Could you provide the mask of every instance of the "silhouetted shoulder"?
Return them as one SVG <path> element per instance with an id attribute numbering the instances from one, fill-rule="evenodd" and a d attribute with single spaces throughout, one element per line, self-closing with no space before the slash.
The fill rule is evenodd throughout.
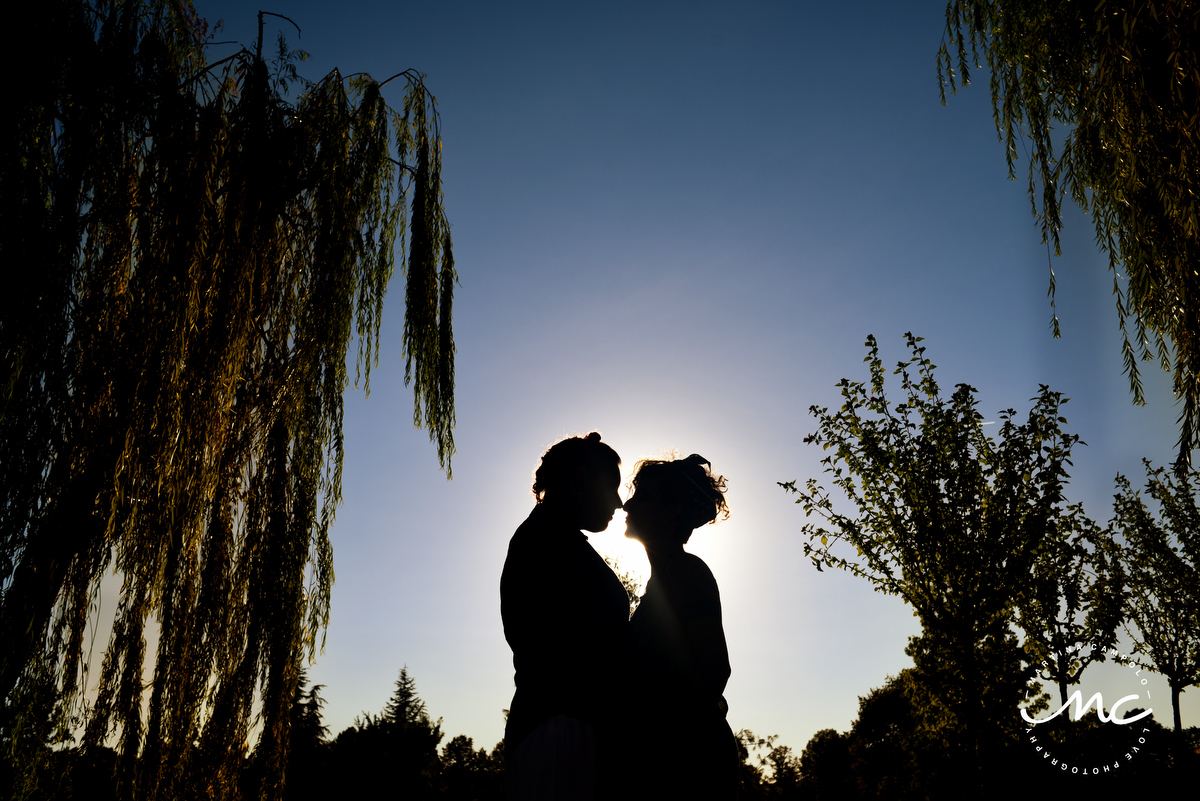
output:
<path id="1" fill-rule="evenodd" d="M 517 529 L 510 541 L 510 548 L 545 547 L 545 540 L 556 536 L 576 534 L 582 537 L 582 534 L 564 523 L 543 506 L 539 505 L 534 507 L 526 519 Z"/>
<path id="2" fill-rule="evenodd" d="M 579 530 L 572 529 L 540 505 L 534 508 L 528 517 L 518 528 L 510 540 L 508 552 L 501 581 L 502 593 L 510 587 L 519 592 L 518 585 L 531 592 L 537 591 L 540 581 L 558 576 L 562 572 L 551 568 L 568 557 L 569 553 L 586 543 L 586 538 Z M 551 574 L 538 576 L 547 572 Z"/>
<path id="3" fill-rule="evenodd" d="M 689 618 L 721 615 L 720 595 L 716 580 L 711 570 L 703 560 L 692 554 L 684 552 L 674 558 L 663 577 L 677 614 L 682 618 Z"/>
<path id="4" fill-rule="evenodd" d="M 693 582 L 711 589 L 712 593 L 718 591 L 716 579 L 708 565 L 699 557 L 685 551 L 674 560 L 671 565 L 671 572 L 676 573 L 687 582 Z"/>

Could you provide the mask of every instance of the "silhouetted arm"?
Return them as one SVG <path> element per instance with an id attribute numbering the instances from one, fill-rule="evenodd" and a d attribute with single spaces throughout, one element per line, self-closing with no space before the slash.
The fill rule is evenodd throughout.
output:
<path id="1" fill-rule="evenodd" d="M 693 658 L 692 691 L 704 696 L 720 696 L 723 692 L 731 672 L 721 616 L 703 616 L 684 623 L 684 634 Z"/>
<path id="2" fill-rule="evenodd" d="M 714 576 L 702 560 L 693 556 L 677 578 L 679 598 L 679 621 L 690 658 L 689 689 L 705 703 L 720 699 L 731 673 L 727 646 L 723 628 L 719 591 Z"/>

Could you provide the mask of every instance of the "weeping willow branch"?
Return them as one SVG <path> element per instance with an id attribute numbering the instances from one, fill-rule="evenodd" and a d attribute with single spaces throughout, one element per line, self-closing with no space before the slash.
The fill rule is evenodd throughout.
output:
<path id="1" fill-rule="evenodd" d="M 1122 337 L 1122 355 L 1134 402 L 1145 403 L 1139 361 L 1154 361 L 1173 377 L 1173 391 L 1180 404 L 1177 473 L 1185 475 L 1200 437 L 1200 99 L 1200 5 L 1188 0 L 1051 0 L 947 0 L 945 35 L 936 60 L 943 93 L 969 83 L 971 66 L 987 60 L 995 126 L 1006 150 L 1010 178 L 1015 177 L 1018 139 L 1029 146 L 1027 185 L 1031 206 L 1045 242 L 1059 254 L 1063 199 L 1067 196 L 1092 217 L 1096 244 L 1107 254 Z M 1056 283 L 1052 272 L 1048 291 L 1053 302 Z"/>
<path id="2" fill-rule="evenodd" d="M 422 76 L 409 70 L 400 112 L 389 107 L 371 76 L 326 75 L 289 104 L 259 53 L 246 50 L 206 68 L 202 50 L 206 26 L 187 4 L 146 0 L 37 3 L 28 36 L 45 44 L 45 68 L 13 91 L 14 123 L 3 126 L 0 183 L 8 210 L 0 237 L 0 260 L 14 269 L 0 303 L 0 675 L 0 735 L 21 776 L 32 777 L 46 742 L 118 743 L 119 792 L 126 798 L 237 798 L 249 758 L 263 798 L 281 796 L 290 706 L 303 658 L 314 656 L 328 620 L 333 568 L 329 531 L 341 494 L 343 404 L 349 347 L 356 346 L 355 379 L 367 389 L 377 359 L 383 302 L 399 247 L 405 279 L 404 350 L 416 425 L 426 427 L 448 477 L 454 448 L 452 301 L 456 276 L 442 194 L 440 119 Z M 101 580 L 111 570 L 123 579 L 115 622 L 98 677 L 88 677 L 83 637 Z M 147 626 L 160 632 L 152 666 L 148 665 Z M 250 752 L 252 714 L 261 713 L 261 734 Z M 83 703 L 88 688 L 99 688 L 93 704 Z"/>

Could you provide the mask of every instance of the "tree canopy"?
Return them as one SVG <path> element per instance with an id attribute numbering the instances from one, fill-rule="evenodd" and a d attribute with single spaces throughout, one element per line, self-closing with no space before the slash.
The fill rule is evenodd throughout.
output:
<path id="1" fill-rule="evenodd" d="M 1125 598 L 1119 552 L 1111 546 L 1110 536 L 1084 514 L 1082 506 L 1076 504 L 1068 507 L 1060 517 L 1059 536 L 1047 539 L 1031 569 L 1025 591 L 1016 597 L 1015 621 L 1024 635 L 1023 648 L 1040 678 L 1058 686 L 1061 705 L 1067 702 L 1069 686 L 1078 682 L 1084 670 L 1093 662 L 1104 661 L 1124 618 Z"/>
<path id="2" fill-rule="evenodd" d="M 804 440 L 832 452 L 821 461 L 836 490 L 847 500 L 843 508 L 814 477 L 801 488 L 794 481 L 781 484 L 816 521 L 804 524 L 805 552 L 817 568 L 838 567 L 870 581 L 876 590 L 901 597 L 920 619 L 924 634 L 910 642 L 908 651 L 922 676 L 936 688 L 964 734 L 957 741 L 964 754 L 953 761 L 969 769 L 995 753 L 987 745 L 1017 725 L 1016 707 L 1037 694 L 1009 626 L 1017 598 L 1027 591 L 1030 575 L 1048 542 L 1064 536 L 1065 486 L 1072 448 L 1080 438 L 1063 430 L 1062 395 L 1042 385 L 1024 422 L 1018 422 L 1015 410 L 1002 411 L 995 441 L 986 434 L 973 387 L 959 383 L 950 398 L 943 398 L 920 338 L 906 334 L 911 357 L 895 368 L 904 397 L 893 403 L 885 392 L 885 371 L 874 336 L 867 338 L 869 382 L 840 381 L 842 404 L 838 409 L 811 406 L 818 430 Z M 963 779 L 978 783 L 978 774 Z"/>
<path id="3" fill-rule="evenodd" d="M 1167 677 L 1171 688 L 1175 731 L 1183 730 L 1178 697 L 1187 687 L 1200 685 L 1200 504 L 1200 477 L 1194 472 L 1177 479 L 1144 459 L 1147 476 L 1146 493 L 1160 506 L 1158 520 L 1126 477 L 1117 475 L 1113 527 L 1123 540 L 1122 549 L 1128 593 L 1128 615 L 1136 651 L 1150 660 L 1154 670 Z"/>
<path id="4" fill-rule="evenodd" d="M 1192 449 L 1200 445 L 1200 52 L 1200 6 L 1190 0 L 1100 0 L 1094 3 L 1065 0 L 950 0 L 947 6 L 945 36 L 937 57 L 943 104 L 946 89 L 967 84 L 982 52 L 988 68 L 995 123 L 1006 150 L 1010 176 L 1014 176 L 1019 143 L 1028 143 L 1028 193 L 1044 239 L 1059 254 L 1063 198 L 1067 196 L 1092 216 L 1097 244 L 1107 253 L 1123 342 L 1124 365 L 1136 403 L 1144 403 L 1138 361 L 1154 359 L 1173 375 L 1173 389 L 1181 402 L 1178 469 L 1190 464 Z M 1056 282 L 1051 268 L 1050 295 L 1053 299 Z"/>
<path id="5" fill-rule="evenodd" d="M 378 354 L 381 313 L 398 246 L 406 279 L 403 339 L 407 382 L 414 382 L 414 424 L 426 427 L 448 474 L 454 447 L 452 299 L 456 273 L 442 200 L 440 118 L 421 75 L 410 70 L 384 80 L 334 72 L 315 82 L 299 82 L 282 36 L 275 56 L 259 42 L 211 65 L 206 60 L 207 25 L 188 4 L 158 0 L 48 0 L 30 6 L 21 35 L 39 43 L 38 57 L 10 93 L 0 152 L 0 186 L 6 205 L 0 261 L 12 267 L 0 304 L 0 484 L 0 692 L 5 704 L 0 729 L 14 754 L 36 754 L 42 742 L 82 732 L 84 744 L 119 743 L 118 773 L 123 797 L 226 797 L 236 795 L 255 711 L 262 717 L 254 758 L 262 770 L 264 796 L 278 797 L 302 656 L 315 654 L 328 619 L 333 570 L 329 531 L 341 494 L 343 400 L 350 347 L 365 389 Z M 85 633 L 104 575 L 121 578 L 116 618 L 99 677 L 88 680 Z M 398 110 L 383 99 L 389 81 L 403 91 Z M 157 624 L 158 641 L 151 665 L 146 632 Z M 83 697 L 84 686 L 100 687 L 93 704 Z"/>

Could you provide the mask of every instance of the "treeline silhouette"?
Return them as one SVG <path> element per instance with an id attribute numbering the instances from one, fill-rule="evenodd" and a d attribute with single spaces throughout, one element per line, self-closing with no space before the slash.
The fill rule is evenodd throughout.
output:
<path id="1" fill-rule="evenodd" d="M 471 737 L 459 734 L 445 741 L 441 718 L 434 720 L 418 694 L 415 679 L 404 666 L 381 713 L 365 713 L 332 738 L 323 718 L 324 685 L 310 685 L 303 675 L 290 714 L 290 744 L 283 794 L 286 801 L 327 801 L 331 799 L 405 799 L 439 801 L 500 801 L 506 797 L 503 739 L 490 750 L 477 746 Z M 20 784 L 33 790 L 24 797 L 30 801 L 61 801 L 86 798 L 90 801 L 112 801 L 130 794 L 116 784 L 118 751 L 104 747 L 62 749 L 46 754 L 46 769 L 33 781 Z M 801 776 L 799 758 L 775 736 L 760 738 L 747 729 L 737 733 L 742 757 L 740 797 L 746 799 L 816 798 L 805 790 L 814 785 L 811 779 Z M 255 764 L 249 746 L 242 748 L 245 761 L 240 795 L 246 799 L 259 798 L 270 775 Z M 19 778 L 6 754 L 1 764 L 4 797 L 10 797 Z"/>
<path id="2" fill-rule="evenodd" d="M 946 714 L 941 689 L 910 667 L 859 699 L 859 715 L 847 732 L 825 729 L 814 734 L 791 769 L 797 774 L 796 794 L 775 796 L 810 801 L 881 799 L 908 800 L 963 799 L 964 780 L 960 765 L 971 757 L 961 749 L 966 738 L 952 715 Z M 1123 726 L 1106 725 L 1090 713 L 1075 722 L 1064 716 L 998 740 L 987 761 L 992 767 L 983 790 L 984 798 L 1009 797 L 1022 791 L 1100 789 L 1107 792 L 1194 785 L 1200 778 L 1200 726 L 1176 732 L 1148 717 Z M 1143 709 L 1124 710 L 1122 720 L 1136 717 Z"/>
<path id="3" fill-rule="evenodd" d="M 446 742 L 441 719 L 432 719 L 406 666 L 400 672 L 393 691 L 380 713 L 363 713 L 350 726 L 332 737 L 323 719 L 324 685 L 310 685 L 303 673 L 290 710 L 289 749 L 282 796 L 289 801 L 366 798 L 479 800 L 504 798 L 503 741 L 489 751 L 476 747 L 471 737 L 458 735 Z M 14 786 L 34 787 L 28 801 L 53 801 L 82 798 L 104 801 L 130 795 L 127 788 L 118 787 L 114 778 L 117 752 L 108 747 L 62 749 L 48 755 L 48 770 L 41 771 L 36 782 L 21 782 L 7 759 L 3 762 L 6 798 Z M 251 799 L 270 791 L 271 773 L 256 763 L 249 744 L 242 748 L 244 762 L 239 790 L 242 798 Z M 199 776 L 184 786 L 199 787 Z"/>
<path id="4" fill-rule="evenodd" d="M 761 737 L 746 728 L 737 733 L 741 758 L 739 797 L 742 801 L 858 801 L 862 799 L 952 799 L 962 790 L 956 764 L 963 739 L 927 677 L 910 667 L 859 699 L 859 715 L 847 732 L 824 728 L 812 737 L 799 755 L 775 736 Z M 290 745 L 283 796 L 288 801 L 380 798 L 451 801 L 499 801 L 505 798 L 503 739 L 490 750 L 477 748 L 472 738 L 461 734 L 445 740 L 441 719 L 432 719 L 411 675 L 404 666 L 387 703 L 379 714 L 364 713 L 333 738 L 323 719 L 323 685 L 311 685 L 303 677 L 291 709 Z M 991 790 L 999 794 L 1021 788 L 1077 788 L 1082 777 L 1070 767 L 1109 767 L 1095 785 L 1106 790 L 1129 790 L 1200 781 L 1200 726 L 1176 733 L 1147 718 L 1125 727 L 1106 726 L 1090 715 L 1075 723 L 1063 717 L 1037 727 L 1035 744 L 1027 732 L 1004 741 L 993 763 L 1006 769 L 992 777 Z M 47 768 L 30 787 L 29 801 L 56 801 L 81 798 L 110 801 L 128 794 L 115 783 L 117 752 L 109 747 L 60 749 L 47 755 Z M 268 776 L 243 747 L 246 763 L 240 789 L 243 798 L 259 798 Z M 10 795 L 16 777 L 8 759 L 3 762 L 5 795 Z M 1142 710 L 1130 709 L 1123 717 L 1135 717 Z M 1049 767 L 1050 759 L 1067 769 Z M 1125 757 L 1137 745 L 1133 759 Z"/>

